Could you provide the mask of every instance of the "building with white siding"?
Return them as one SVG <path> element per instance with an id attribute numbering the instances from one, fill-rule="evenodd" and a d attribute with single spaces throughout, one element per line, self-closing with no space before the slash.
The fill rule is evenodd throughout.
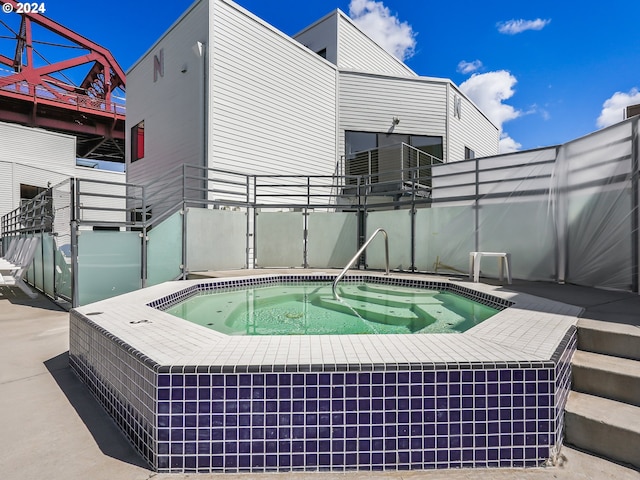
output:
<path id="1" fill-rule="evenodd" d="M 498 154 L 499 130 L 450 80 L 420 76 L 369 38 L 341 10 L 336 10 L 294 36 L 288 36 L 230 0 L 197 0 L 127 73 L 127 179 L 129 183 L 146 184 L 160 178 L 177 165 L 183 164 L 244 172 L 251 174 L 331 175 L 345 157 L 356 152 L 404 142 L 447 162 Z"/>
<path id="2" fill-rule="evenodd" d="M 125 173 L 100 170 L 76 165 L 76 137 L 37 128 L 27 127 L 9 123 L 0 122 L 0 192 L 0 217 L 19 207 L 22 200 L 30 199 L 39 193 L 72 177 L 119 183 L 125 183 Z"/>

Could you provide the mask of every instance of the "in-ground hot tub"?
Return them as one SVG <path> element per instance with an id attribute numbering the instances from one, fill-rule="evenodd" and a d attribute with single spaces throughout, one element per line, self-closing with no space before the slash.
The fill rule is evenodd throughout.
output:
<path id="1" fill-rule="evenodd" d="M 363 334 L 460 333 L 478 324 L 504 308 L 502 304 L 493 306 L 473 300 L 470 295 L 461 295 L 450 291 L 408 287 L 365 282 L 340 284 L 333 293 L 332 285 L 325 282 L 283 282 L 275 284 L 222 288 L 210 292 L 193 295 L 177 304 L 164 309 L 168 313 L 228 335 L 298 335 Z"/>
<path id="2" fill-rule="evenodd" d="M 261 275 L 228 279 L 170 282 L 71 310 L 70 362 L 75 372 L 84 381 L 153 469 L 162 472 L 200 472 L 415 469 L 538 465 L 553 457 L 562 444 L 564 406 L 570 383 L 570 359 L 575 347 L 575 322 L 581 309 L 489 286 L 415 275 L 350 275 L 345 281 L 454 292 L 502 311 L 463 333 L 441 334 L 234 336 L 221 333 L 170 315 L 162 310 L 203 292 L 262 285 L 333 281 L 334 276 L 323 274 Z"/>

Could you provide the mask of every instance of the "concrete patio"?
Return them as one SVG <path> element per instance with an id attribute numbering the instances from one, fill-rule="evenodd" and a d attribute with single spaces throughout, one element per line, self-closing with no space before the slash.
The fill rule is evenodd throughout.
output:
<path id="1" fill-rule="evenodd" d="M 270 478 L 297 479 L 441 479 L 640 479 L 640 472 L 566 446 L 562 450 L 558 465 L 532 469 L 506 469 L 387 472 L 254 474 L 157 474 L 149 470 L 112 421 L 68 367 L 68 313 L 43 296 L 31 300 L 19 290 L 3 288 L 0 292 L 0 361 L 3 367 L 0 373 L 0 409 L 3 429 L 0 438 L 0 476 L 3 480 L 96 479 L 210 479 Z M 611 292 L 568 285 L 558 285 L 515 281 L 511 289 L 584 307 L 584 322 L 602 321 L 623 324 L 620 328 L 637 331 L 640 327 L 640 296 L 621 292 Z"/>

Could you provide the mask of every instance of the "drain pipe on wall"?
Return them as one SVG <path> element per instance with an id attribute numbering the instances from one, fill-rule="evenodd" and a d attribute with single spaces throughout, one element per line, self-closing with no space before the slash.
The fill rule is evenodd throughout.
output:
<path id="1" fill-rule="evenodd" d="M 208 184 L 207 179 L 207 173 L 208 161 L 207 157 L 208 149 L 208 88 L 207 81 L 208 77 L 207 73 L 208 63 L 207 47 L 206 43 L 198 41 L 193 47 L 193 50 L 200 59 L 199 86 L 199 90 L 201 98 L 199 103 L 200 133 L 201 148 L 200 157 L 200 164 L 203 169 L 203 195 L 208 197 L 207 188 Z"/>

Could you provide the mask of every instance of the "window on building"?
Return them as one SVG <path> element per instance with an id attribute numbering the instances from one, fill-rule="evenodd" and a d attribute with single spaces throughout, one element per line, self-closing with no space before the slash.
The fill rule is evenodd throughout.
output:
<path id="1" fill-rule="evenodd" d="M 439 136 L 413 135 L 393 133 L 382 133 L 345 131 L 345 142 L 346 162 L 345 169 L 347 175 L 360 175 L 375 174 L 385 171 L 400 169 L 399 155 L 396 159 L 396 149 L 377 150 L 382 148 L 405 143 L 438 159 L 443 159 L 443 138 Z M 372 176 L 370 180 L 374 183 L 379 181 L 379 176 Z M 348 185 L 352 183 L 347 181 Z"/>
<path id="2" fill-rule="evenodd" d="M 411 135 L 409 144 L 414 147 L 438 159 L 443 160 L 443 141 L 442 137 L 438 136 L 433 136 Z"/>
<path id="3" fill-rule="evenodd" d="M 142 231 L 142 226 L 141 224 L 151 219 L 152 217 L 152 206 L 146 206 L 146 215 L 141 208 L 135 208 L 129 211 L 129 218 L 131 222 L 136 225 L 130 227 L 130 231 Z M 147 228 L 148 232 L 152 227 L 150 224 Z"/>
<path id="4" fill-rule="evenodd" d="M 395 145 L 402 144 L 400 143 L 410 144 L 410 136 L 408 135 L 392 133 L 377 133 L 377 146 L 378 148 Z"/>
<path id="5" fill-rule="evenodd" d="M 378 133 L 351 131 L 345 131 L 345 152 L 347 156 L 356 153 L 381 147 L 406 143 L 439 159 L 443 159 L 443 138 L 439 136 L 411 135 L 391 133 Z"/>
<path id="6" fill-rule="evenodd" d="M 144 158 L 144 120 L 131 128 L 131 161 L 132 163 L 140 159 Z"/>
<path id="7" fill-rule="evenodd" d="M 369 150 L 374 149 L 378 146 L 376 133 L 347 131 L 345 134 L 345 140 L 346 154 L 348 155 Z"/>
<path id="8" fill-rule="evenodd" d="M 29 200 L 34 198 L 41 193 L 48 189 L 44 187 L 39 187 L 31 185 L 25 184 L 20 184 L 20 200 Z"/>
<path id="9" fill-rule="evenodd" d="M 465 147 L 465 157 L 464 155 L 465 160 L 472 159 L 476 158 L 475 157 L 475 151 L 467 147 Z"/>
<path id="10" fill-rule="evenodd" d="M 35 218 L 31 215 L 36 215 L 40 216 L 40 226 L 47 232 L 51 232 L 53 217 L 54 217 L 51 190 L 47 187 L 41 187 L 20 183 L 20 205 L 23 206 L 39 195 L 43 194 L 40 198 L 40 203 L 38 203 L 38 211 L 28 209 L 22 212 L 29 218 Z"/>

